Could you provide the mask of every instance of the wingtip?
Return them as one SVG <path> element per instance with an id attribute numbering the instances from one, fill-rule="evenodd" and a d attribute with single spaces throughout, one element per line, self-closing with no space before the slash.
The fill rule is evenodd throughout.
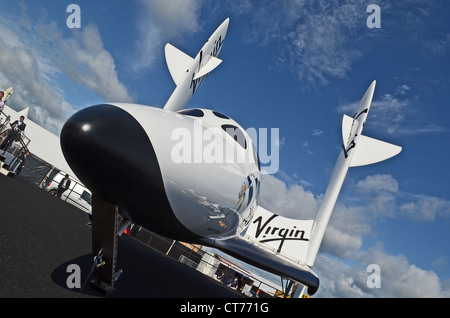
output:
<path id="1" fill-rule="evenodd" d="M 231 18 L 228 18 L 226 19 L 225 20 L 222 24 L 221 26 L 225 27 L 227 30 L 229 25 L 230 19 Z"/>
<path id="2" fill-rule="evenodd" d="M 370 85 L 367 90 L 366 93 L 371 95 L 372 96 L 373 96 L 376 86 L 376 80 L 374 80 Z"/>

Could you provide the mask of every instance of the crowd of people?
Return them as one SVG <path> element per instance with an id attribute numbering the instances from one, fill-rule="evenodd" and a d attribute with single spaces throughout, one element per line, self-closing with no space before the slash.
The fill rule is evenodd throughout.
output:
<path id="1" fill-rule="evenodd" d="M 6 119 L 2 122 L 0 122 L 0 154 L 4 155 L 9 149 L 13 144 L 14 141 L 20 141 L 22 132 L 24 132 L 26 125 L 24 116 L 20 116 L 18 119 L 11 123 L 9 121 L 9 116 L 5 115 Z M 29 154 L 29 153 L 26 147 L 22 147 L 20 154 L 16 156 L 19 162 L 20 162 L 16 170 L 16 174 L 19 174 L 25 163 L 26 158 Z M 3 112 L 5 105 L 4 96 L 5 98 L 5 93 L 2 91 L 0 91 L 0 114 L 4 114 Z M 9 122 L 9 126 L 7 125 Z"/>
<path id="2" fill-rule="evenodd" d="M 216 275 L 216 279 L 220 282 L 226 285 L 232 289 L 237 290 L 240 284 L 238 277 L 235 276 L 234 279 L 229 278 L 231 277 L 226 276 L 224 272 L 220 272 L 220 273 Z"/>
<path id="3" fill-rule="evenodd" d="M 5 93 L 2 91 L 0 91 L 0 115 L 3 114 L 6 119 L 2 122 L 0 119 L 0 155 L 4 155 L 12 146 L 14 141 L 18 141 L 22 138 L 21 134 L 25 131 L 26 125 L 24 116 L 21 116 L 16 120 L 10 124 L 9 117 L 10 116 L 6 116 L 3 112 L 5 105 L 4 97 Z M 19 153 L 16 157 L 18 164 L 17 168 L 15 170 L 15 174 L 18 175 L 21 171 L 25 164 L 26 159 L 30 154 L 26 147 L 22 147 L 21 151 Z M 55 192 L 55 196 L 59 197 L 69 188 L 71 183 L 69 176 L 70 175 L 66 175 L 59 185 Z"/>

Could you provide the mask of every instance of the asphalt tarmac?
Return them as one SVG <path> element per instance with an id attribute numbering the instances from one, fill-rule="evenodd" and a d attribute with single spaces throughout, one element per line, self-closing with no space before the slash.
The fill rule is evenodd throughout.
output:
<path id="1" fill-rule="evenodd" d="M 91 243 L 91 229 L 86 223 L 89 219 L 87 214 L 21 178 L 13 178 L 0 175 L 0 298 L 81 298 L 106 297 L 92 288 L 88 283 L 82 288 L 69 288 L 67 281 L 72 282 L 73 264 L 79 266 L 82 284 L 87 280 L 92 266 Z M 123 273 L 115 284 L 116 290 L 108 298 L 238 298 L 244 296 L 191 268 L 170 258 L 127 235 L 123 235 L 119 240 L 117 269 L 122 269 Z"/>

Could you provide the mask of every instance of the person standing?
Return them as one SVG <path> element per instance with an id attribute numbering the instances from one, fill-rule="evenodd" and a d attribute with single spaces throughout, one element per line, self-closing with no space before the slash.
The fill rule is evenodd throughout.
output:
<path id="1" fill-rule="evenodd" d="M 11 125 L 11 127 L 10 131 L 8 135 L 3 141 L 0 145 L 0 149 L 5 150 L 7 150 L 15 139 L 20 136 L 20 132 L 25 130 L 26 125 L 24 122 L 25 117 L 24 116 L 20 116 L 19 120 L 14 121 Z"/>
<path id="2" fill-rule="evenodd" d="M 227 286 L 231 288 L 232 289 L 237 290 L 239 285 L 239 282 L 237 277 L 235 277 L 233 281 L 230 282 Z"/>
<path id="3" fill-rule="evenodd" d="M 16 176 L 20 174 L 22 170 L 25 166 L 25 161 L 26 163 L 27 156 L 29 156 L 29 152 L 26 152 L 22 151 L 22 152 L 18 160 L 19 160 L 19 163 L 15 173 Z"/>
<path id="4" fill-rule="evenodd" d="M 71 181 L 68 174 L 66 174 L 64 179 L 60 182 L 56 191 L 56 195 L 57 197 L 61 197 L 62 194 L 70 187 Z"/>

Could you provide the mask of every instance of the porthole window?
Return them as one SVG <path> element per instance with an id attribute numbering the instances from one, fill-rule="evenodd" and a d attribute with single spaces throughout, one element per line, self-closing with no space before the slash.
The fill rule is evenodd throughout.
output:
<path id="1" fill-rule="evenodd" d="M 214 115 L 220 118 L 225 119 L 230 119 L 229 117 L 223 114 L 216 111 L 212 111 Z"/>
<path id="2" fill-rule="evenodd" d="M 243 132 L 237 127 L 233 125 L 221 125 L 222 129 L 228 133 L 237 143 L 245 149 L 247 149 L 247 145 L 245 136 Z"/>
<path id="3" fill-rule="evenodd" d="M 183 110 L 178 112 L 179 114 L 191 116 L 196 117 L 202 117 L 204 116 L 204 112 L 202 110 L 198 109 L 186 109 L 188 110 Z"/>

